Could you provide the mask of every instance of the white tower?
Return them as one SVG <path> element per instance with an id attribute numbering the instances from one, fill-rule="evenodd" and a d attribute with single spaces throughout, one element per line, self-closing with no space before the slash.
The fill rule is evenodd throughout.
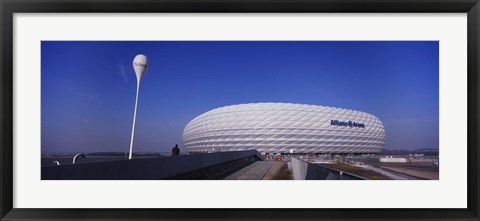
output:
<path id="1" fill-rule="evenodd" d="M 146 56 L 142 54 L 137 54 L 139 55 L 136 55 L 133 61 L 133 68 L 135 72 L 137 79 L 137 85 L 136 96 L 134 113 L 132 130 L 130 147 L 129 158 L 130 159 L 132 159 L 133 148 L 134 138 L 135 126 L 136 120 L 136 116 L 138 100 L 140 84 L 141 79 L 144 75 L 148 68 L 148 60 Z"/>

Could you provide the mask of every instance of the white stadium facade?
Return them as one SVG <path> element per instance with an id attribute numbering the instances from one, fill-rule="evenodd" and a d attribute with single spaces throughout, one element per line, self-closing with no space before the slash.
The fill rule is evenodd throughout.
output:
<path id="1" fill-rule="evenodd" d="M 195 118 L 186 125 L 183 135 L 184 147 L 188 153 L 198 153 L 228 151 L 235 151 L 255 149 L 261 153 L 330 154 L 377 153 L 385 146 L 385 132 L 383 124 L 377 117 L 364 112 L 353 110 L 315 105 L 284 103 L 249 103 L 222 107 L 211 110 Z"/>

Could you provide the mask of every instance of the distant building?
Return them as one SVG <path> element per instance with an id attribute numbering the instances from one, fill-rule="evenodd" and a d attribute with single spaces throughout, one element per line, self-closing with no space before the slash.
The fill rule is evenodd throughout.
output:
<path id="1" fill-rule="evenodd" d="M 184 130 L 183 136 L 185 150 L 190 153 L 201 152 L 236 151 L 254 149 L 264 153 L 379 153 L 384 146 L 385 142 L 385 132 L 383 124 L 378 118 L 368 113 L 346 109 L 313 105 L 282 103 L 249 103 L 222 107 L 214 109 L 198 116 L 188 123 Z"/>

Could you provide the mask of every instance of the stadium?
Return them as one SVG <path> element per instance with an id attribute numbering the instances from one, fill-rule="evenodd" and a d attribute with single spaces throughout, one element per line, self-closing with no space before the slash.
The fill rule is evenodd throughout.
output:
<path id="1" fill-rule="evenodd" d="M 360 111 L 315 105 L 284 103 L 252 103 L 227 106 L 214 109 L 202 114 L 195 118 L 186 125 L 183 135 L 184 146 L 187 152 L 194 153 L 237 151 L 255 149 L 260 152 L 264 153 L 329 154 L 352 154 L 379 153 L 384 146 L 385 142 L 385 130 L 382 122 L 376 116 Z"/>

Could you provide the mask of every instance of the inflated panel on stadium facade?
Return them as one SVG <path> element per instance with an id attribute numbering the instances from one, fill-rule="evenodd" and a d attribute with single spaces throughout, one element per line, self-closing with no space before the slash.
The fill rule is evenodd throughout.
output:
<path id="1" fill-rule="evenodd" d="M 186 125 L 183 135 L 185 149 L 189 152 L 203 152 L 234 151 L 255 149 L 260 152 L 275 153 L 289 153 L 291 149 L 295 153 L 377 153 L 383 148 L 385 141 L 385 132 L 383 124 L 379 119 L 369 113 L 346 109 L 313 105 L 282 103 L 253 103 L 228 106 L 217 108 L 200 115 Z M 343 125 L 335 125 L 332 120 L 341 121 Z M 351 126 L 354 121 L 357 126 Z"/>

